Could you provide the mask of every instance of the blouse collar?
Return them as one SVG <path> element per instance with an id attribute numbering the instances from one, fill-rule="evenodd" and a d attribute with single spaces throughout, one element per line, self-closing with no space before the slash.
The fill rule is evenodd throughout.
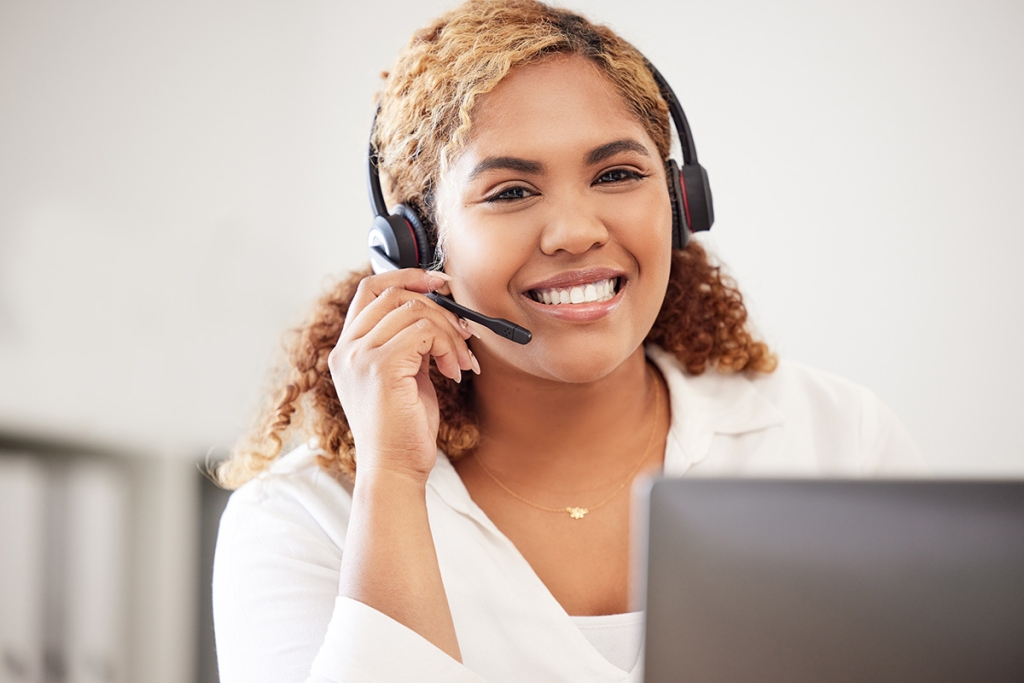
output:
<path id="1" fill-rule="evenodd" d="M 743 373 L 725 373 L 710 369 L 700 375 L 687 375 L 675 356 L 656 346 L 650 345 L 646 347 L 646 355 L 658 367 L 667 383 L 672 420 L 666 442 L 664 475 L 675 477 L 681 476 L 692 466 L 706 458 L 715 434 L 735 435 L 764 429 L 783 424 L 783 414 L 758 388 L 753 380 Z M 453 510 L 469 516 L 490 530 L 497 531 L 493 524 L 472 501 L 466 488 L 446 455 L 439 449 L 436 463 L 427 483 Z"/>

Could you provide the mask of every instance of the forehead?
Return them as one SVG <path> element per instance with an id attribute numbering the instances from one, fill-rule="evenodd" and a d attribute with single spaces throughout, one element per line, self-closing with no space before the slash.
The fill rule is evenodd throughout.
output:
<path id="1" fill-rule="evenodd" d="M 480 97 L 471 111 L 472 126 L 467 144 L 453 164 L 453 168 L 462 166 L 470 160 L 492 155 L 508 155 L 520 157 L 547 156 L 555 150 L 602 145 L 612 140 L 628 137 L 638 138 L 656 156 L 657 148 L 615 84 L 591 60 L 575 55 L 553 55 L 512 70 L 492 91 Z"/>

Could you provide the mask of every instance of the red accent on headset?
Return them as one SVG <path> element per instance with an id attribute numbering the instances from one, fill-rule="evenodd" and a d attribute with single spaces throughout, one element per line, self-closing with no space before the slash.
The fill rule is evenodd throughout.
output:
<path id="1" fill-rule="evenodd" d="M 687 190 L 684 176 L 680 168 L 680 182 L 684 207 L 686 222 L 684 229 L 692 232 L 691 228 L 692 224 L 688 202 Z"/>
<path id="2" fill-rule="evenodd" d="M 415 231 L 410 221 L 403 216 L 403 219 L 409 231 L 411 239 L 415 249 L 416 267 L 418 268 L 422 262 L 420 258 L 420 246 L 417 239 Z"/>

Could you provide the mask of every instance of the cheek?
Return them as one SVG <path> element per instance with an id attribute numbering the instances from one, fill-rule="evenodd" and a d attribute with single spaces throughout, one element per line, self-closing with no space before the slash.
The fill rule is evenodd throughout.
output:
<path id="1" fill-rule="evenodd" d="M 650 204 L 650 214 L 648 218 L 651 226 L 650 237 L 651 243 L 655 245 L 665 269 L 665 276 L 667 281 L 667 271 L 671 261 L 672 245 L 672 230 L 673 226 L 672 213 L 672 208 L 668 193 L 667 187 L 662 187 L 658 193 L 658 199 Z"/>
<path id="2" fill-rule="evenodd" d="M 447 225 L 445 271 L 454 278 L 450 286 L 458 299 L 461 291 L 466 304 L 472 300 L 475 292 L 490 292 L 507 289 L 512 276 L 527 258 L 531 250 L 529 240 L 521 226 L 515 230 L 492 220 L 473 220 L 469 216 L 457 215 Z"/>
<path id="3" fill-rule="evenodd" d="M 617 236 L 625 248 L 635 256 L 642 271 L 667 269 L 671 259 L 672 227 L 672 215 L 667 193 L 653 192 L 643 201 L 613 207 L 614 214 L 610 214 L 609 218 L 618 226 Z"/>
<path id="4" fill-rule="evenodd" d="M 663 195 L 659 192 L 649 201 L 634 207 L 623 239 L 627 242 L 625 246 L 633 255 L 637 263 L 640 277 L 639 284 L 643 291 L 643 311 L 644 324 L 653 322 L 661 308 L 669 282 L 672 258 L 672 215 L 667 190 Z"/>

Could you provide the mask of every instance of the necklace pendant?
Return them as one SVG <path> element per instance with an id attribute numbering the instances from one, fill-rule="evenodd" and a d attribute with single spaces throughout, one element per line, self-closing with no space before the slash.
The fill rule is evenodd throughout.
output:
<path id="1" fill-rule="evenodd" d="M 590 511 L 586 508 L 578 507 L 568 507 L 565 509 L 572 519 L 581 519 Z"/>

